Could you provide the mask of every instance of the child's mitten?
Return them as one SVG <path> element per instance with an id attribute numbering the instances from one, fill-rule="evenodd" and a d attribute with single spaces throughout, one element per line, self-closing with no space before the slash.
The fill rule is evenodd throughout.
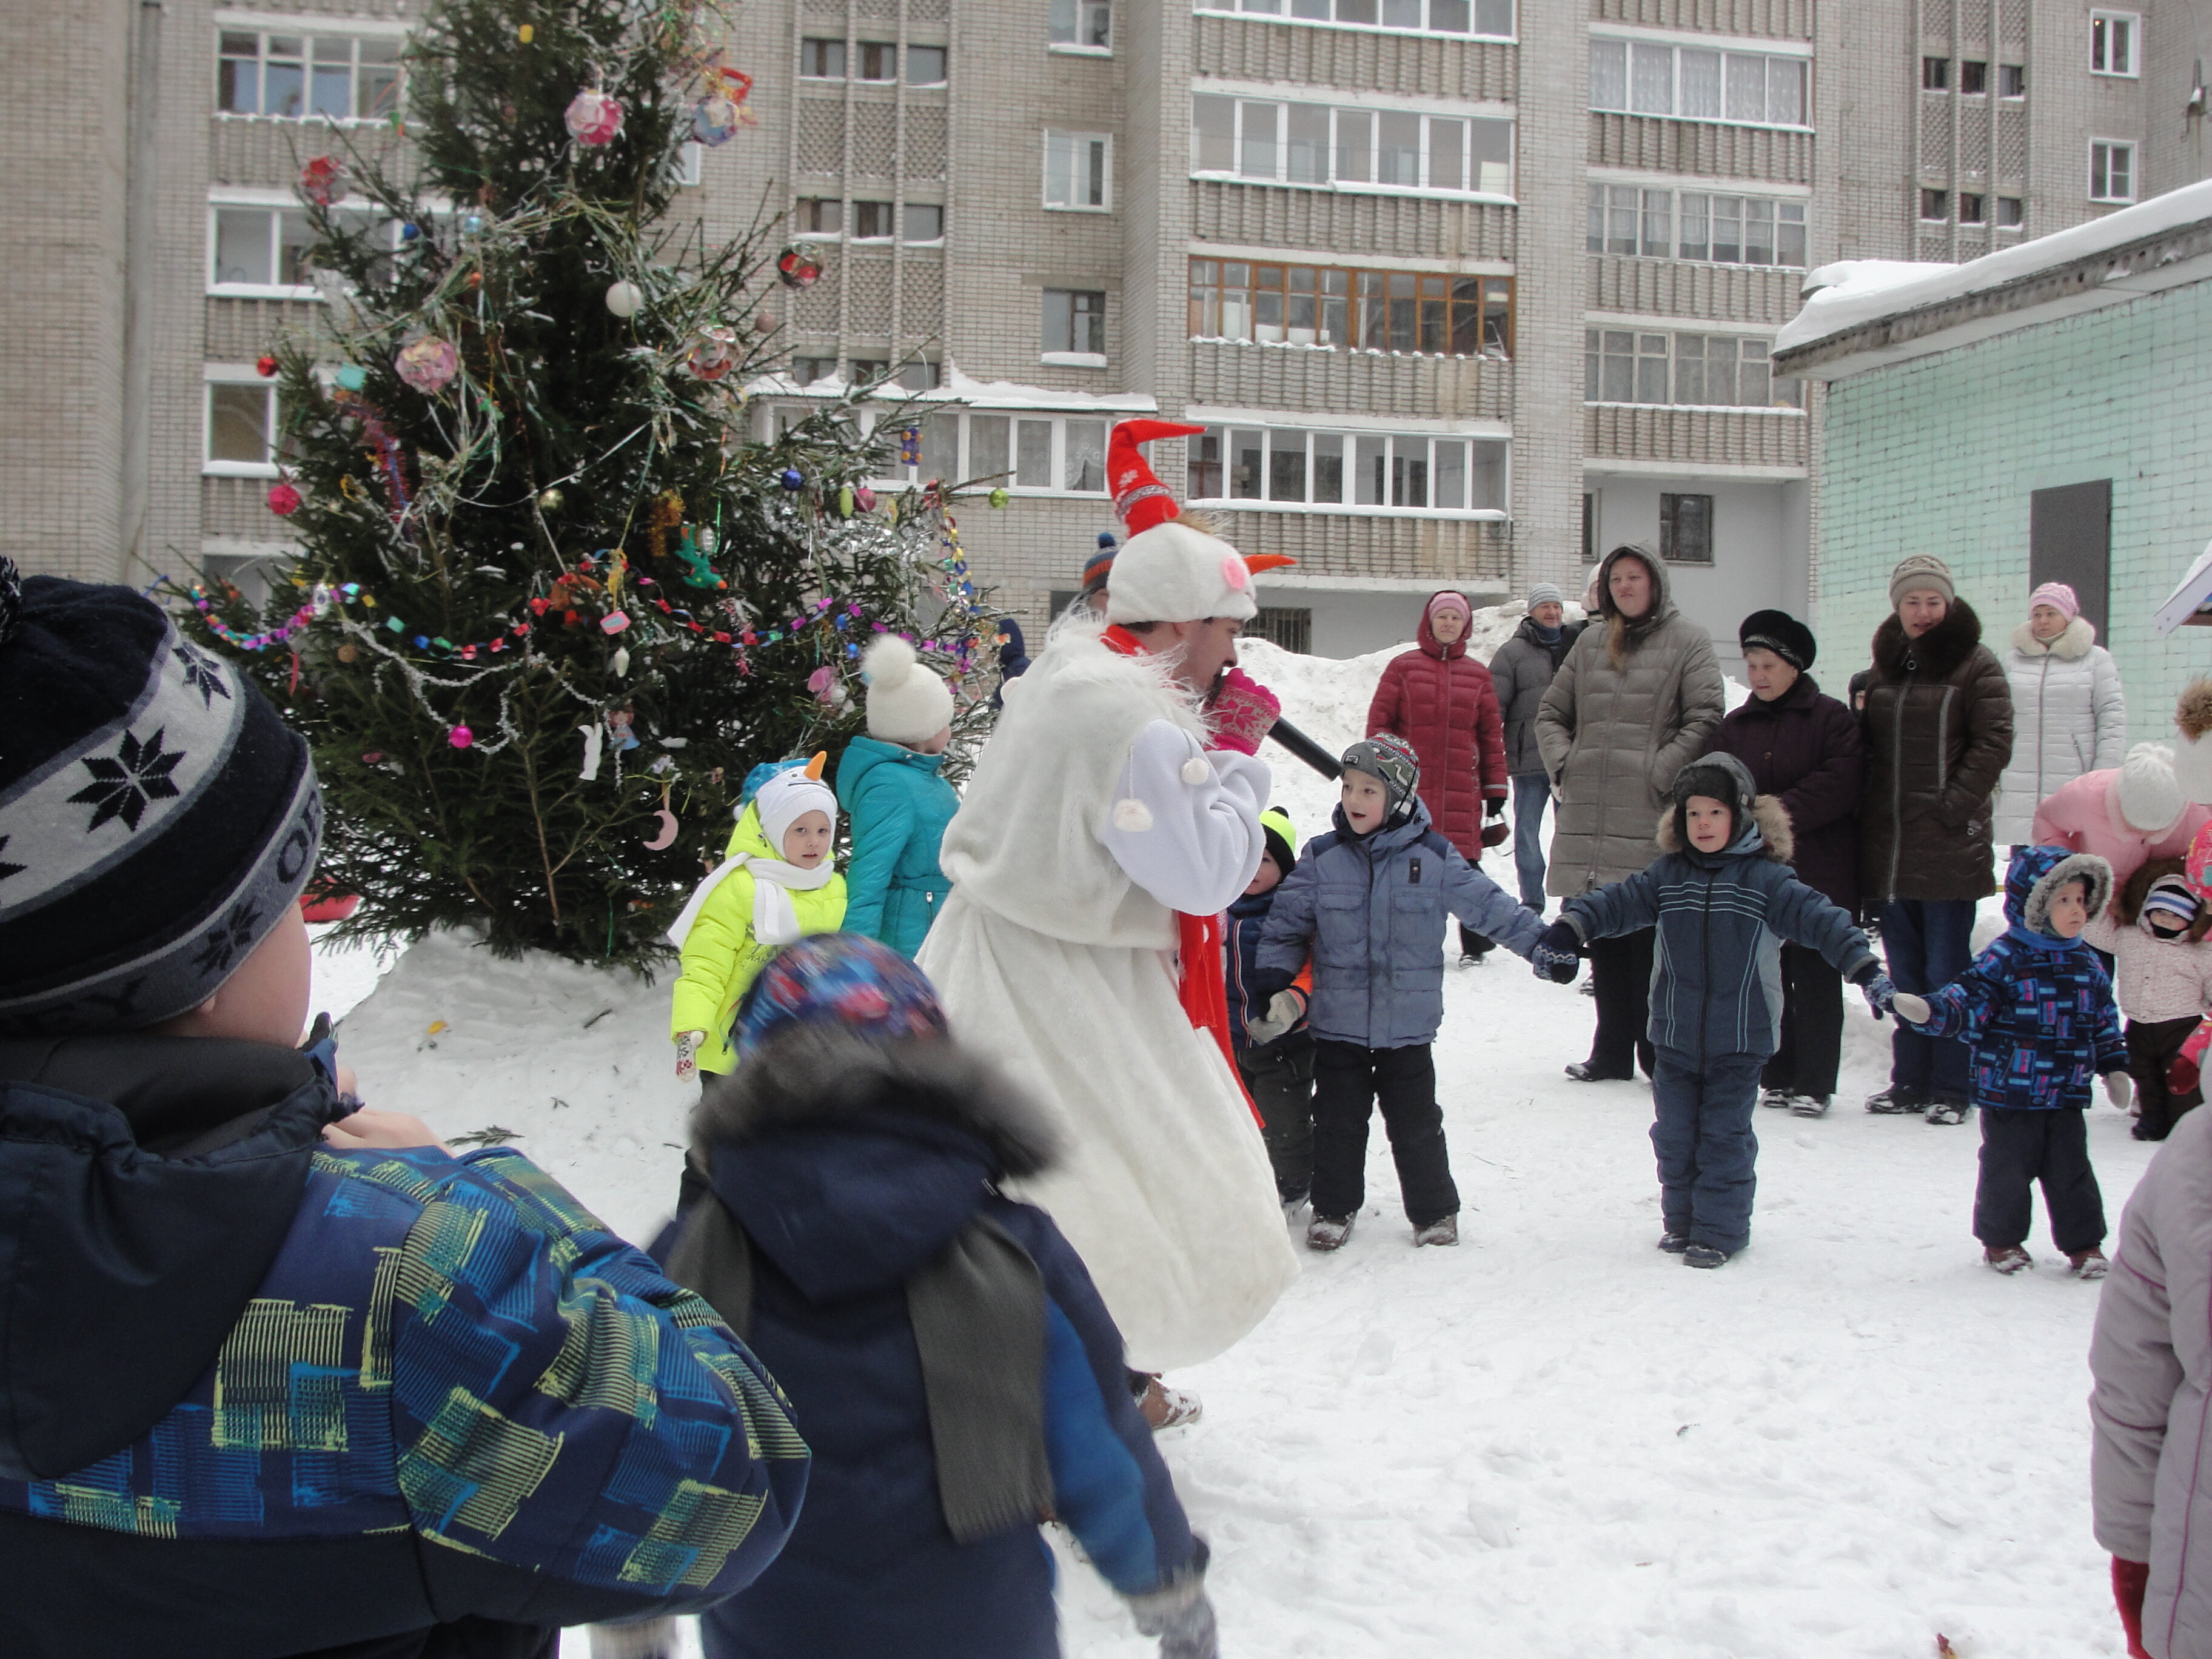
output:
<path id="1" fill-rule="evenodd" d="M 1933 1018 L 1932 1006 L 1923 998 L 1914 994 L 1893 991 L 1891 994 L 1891 1009 L 1901 1021 L 1916 1026 L 1928 1024 Z"/>
<path id="2" fill-rule="evenodd" d="M 1204 713 L 1216 747 L 1253 756 L 1280 714 L 1279 700 L 1270 691 L 1239 669 L 1231 669 L 1220 678 Z"/>
<path id="3" fill-rule="evenodd" d="M 696 1073 L 696 1048 L 705 1033 L 694 1031 L 679 1034 L 675 1040 L 677 1056 L 676 1072 L 678 1081 L 690 1081 Z"/>
<path id="4" fill-rule="evenodd" d="M 1214 1611 L 1199 1581 L 1192 1580 L 1167 1590 L 1130 1598 L 1132 1610 L 1139 1632 L 1159 1638 L 1161 1659 L 1218 1659 L 1218 1645 Z"/>
<path id="5" fill-rule="evenodd" d="M 2176 1095 L 2186 1094 L 2197 1089 L 2200 1080 L 2199 1065 L 2195 1059 L 2185 1053 L 2177 1056 L 2170 1066 L 2167 1075 L 2167 1085 L 2170 1092 Z"/>
<path id="6" fill-rule="evenodd" d="M 2104 1074 L 2104 1085 L 2107 1098 L 2115 1109 L 2124 1111 L 2130 1106 L 2132 1097 L 2132 1079 L 2129 1073 L 2123 1071 L 2114 1071 Z"/>
<path id="7" fill-rule="evenodd" d="M 1559 984 L 1571 984 L 1578 970 L 1582 942 L 1580 934 L 1564 919 L 1553 921 L 1538 939 L 1528 957 L 1534 974 Z"/>
<path id="8" fill-rule="evenodd" d="M 1246 1021 L 1246 1031 L 1255 1045 L 1264 1045 L 1273 1042 L 1285 1034 L 1296 1024 L 1304 1010 L 1304 1003 L 1294 988 L 1274 993 L 1264 1017 Z"/>
<path id="9" fill-rule="evenodd" d="M 2122 1621 L 2130 1659 L 2150 1659 L 2142 1642 L 2142 1608 L 2147 1589 L 2149 1569 L 2148 1563 L 2132 1562 L 2114 1555 L 2112 1559 L 2111 1574 L 2115 1603 Z"/>
<path id="10" fill-rule="evenodd" d="M 1480 844 L 1485 848 L 1494 848 L 1504 842 L 1508 837 L 1510 831 L 1508 825 L 1502 820 L 1497 822 L 1486 823 L 1480 833 Z"/>

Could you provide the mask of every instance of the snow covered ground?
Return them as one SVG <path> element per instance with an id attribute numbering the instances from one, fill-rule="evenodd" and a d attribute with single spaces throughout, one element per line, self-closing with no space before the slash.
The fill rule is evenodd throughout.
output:
<path id="1" fill-rule="evenodd" d="M 1449 976 L 1437 1064 L 1454 1164 L 1467 1206 L 1459 1250 L 1412 1250 L 1379 1122 L 1370 1148 L 1368 1206 L 1348 1247 L 1307 1268 L 1262 1327 L 1227 1356 L 1175 1378 L 1204 1395 L 1206 1418 L 1163 1441 L 1187 1504 L 1216 1552 L 1211 1581 L 1229 1659 L 1410 1659 L 1413 1655 L 1650 1659 L 1920 1659 L 1945 1635 L 1961 1659 L 2051 1659 L 2123 1652 L 2087 1513 L 2087 1345 L 2097 1290 L 2065 1279 L 2044 1237 L 2036 1273 L 2006 1281 L 1983 1270 L 1968 1227 L 1977 1132 L 1860 1111 L 1885 1073 L 1887 1036 L 1854 1001 L 1838 1109 L 1820 1121 L 1765 1113 L 1753 1246 L 1719 1272 L 1698 1273 L 1661 1254 L 1644 1084 L 1574 1085 L 1559 1068 L 1586 1054 L 1594 1005 L 1502 955 Z M 672 1206 L 690 1091 L 675 1084 L 665 1034 L 665 989 L 539 959 L 501 964 L 443 937 L 410 950 L 343 1024 L 342 1050 L 374 1103 L 418 1112 L 447 1135 L 501 1128 L 621 1231 L 647 1235 Z M 1251 672 L 1283 694 L 1286 714 L 1328 745 L 1351 740 L 1386 653 L 1344 665 L 1253 649 Z M 1065 1646 L 1072 1659 L 1140 1659 L 1152 1651 L 1088 1568 L 1064 1565 Z M 2113 1222 L 2153 1149 L 2130 1139 L 2125 1116 L 2099 1106 L 2090 1141 Z M 378 964 L 361 953 L 321 956 L 325 1006 L 362 994 Z M 1304 835 L 1324 827 L 1321 780 L 1271 753 Z"/>

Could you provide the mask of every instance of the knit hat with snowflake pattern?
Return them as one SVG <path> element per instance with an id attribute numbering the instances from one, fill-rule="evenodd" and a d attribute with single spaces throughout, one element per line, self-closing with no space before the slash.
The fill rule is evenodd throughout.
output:
<path id="1" fill-rule="evenodd" d="M 0 1036 L 57 1036 L 149 1027 L 201 1004 L 244 962 L 297 900 L 313 868 L 323 822 L 320 799 L 307 744 L 233 666 L 183 641 L 161 608 L 130 588 L 17 573 L 0 559 L 0 707 L 9 710 L 9 743 L 0 746 Z"/>

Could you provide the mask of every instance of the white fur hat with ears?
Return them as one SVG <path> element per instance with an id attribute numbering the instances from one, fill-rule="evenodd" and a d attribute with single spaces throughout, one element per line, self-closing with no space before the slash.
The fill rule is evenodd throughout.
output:
<path id="1" fill-rule="evenodd" d="M 2157 834 L 2171 830 L 2182 816 L 2189 803 L 2178 781 L 2172 749 L 2162 744 L 2138 743 L 2130 750 L 2116 782 L 2120 815 L 2130 827 L 2141 833 Z"/>
<path id="2" fill-rule="evenodd" d="M 878 635 L 860 659 L 861 673 L 867 688 L 865 705 L 868 735 L 884 741 L 907 745 L 924 742 L 951 724 L 954 707 L 951 691 L 942 678 L 921 664 L 913 645 L 896 634 Z"/>

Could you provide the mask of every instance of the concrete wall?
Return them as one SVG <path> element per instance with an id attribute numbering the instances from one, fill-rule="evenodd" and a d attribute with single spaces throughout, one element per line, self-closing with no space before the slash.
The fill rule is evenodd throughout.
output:
<path id="1" fill-rule="evenodd" d="M 1865 664 L 1864 642 L 1887 610 L 1887 572 L 1907 552 L 1934 552 L 1953 566 L 1960 591 L 1984 617 L 1985 641 L 1999 650 L 2027 604 L 2029 492 L 2105 477 L 2112 480 L 2110 647 L 2126 681 L 2132 738 L 2148 741 L 2170 733 L 2174 695 L 2189 678 L 2212 667 L 2212 635 L 2194 628 L 2157 640 L 2150 617 L 2212 534 L 2212 471 L 2205 464 L 2206 434 L 2212 429 L 2212 283 L 2203 283 L 1842 380 L 1827 393 L 1821 580 L 1814 619 L 1833 658 L 1832 679 Z"/>
<path id="2" fill-rule="evenodd" d="M 1708 629 L 1729 672 L 1740 673 L 1736 642 L 1739 623 L 1751 611 L 1774 607 L 1804 615 L 1803 482 L 1736 481 L 1714 477 L 1592 475 L 1588 484 L 1599 495 L 1596 547 L 1600 554 L 1628 541 L 1658 546 L 1661 494 L 1703 493 L 1714 496 L 1715 558 L 1711 565 L 1677 564 L 1669 568 L 1674 599 L 1683 611 Z"/>

